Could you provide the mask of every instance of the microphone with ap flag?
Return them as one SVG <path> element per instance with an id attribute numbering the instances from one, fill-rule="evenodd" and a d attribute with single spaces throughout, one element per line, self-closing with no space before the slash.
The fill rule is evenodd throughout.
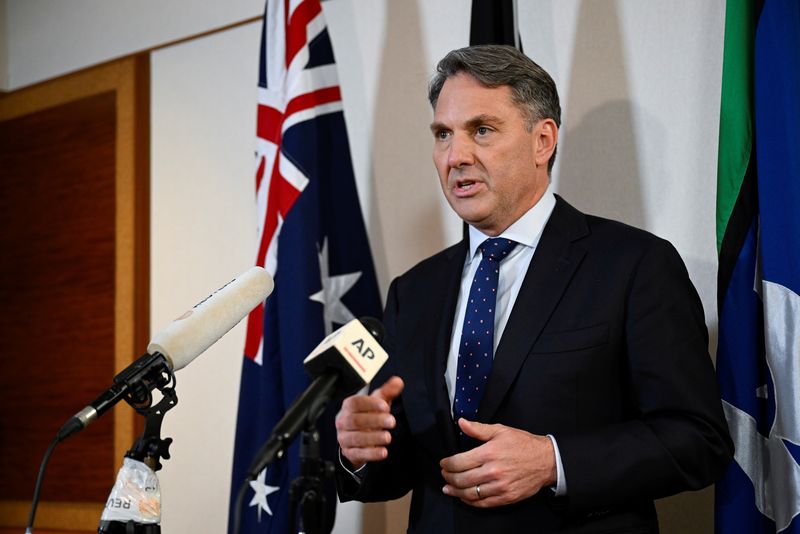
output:
<path id="1" fill-rule="evenodd" d="M 380 344 L 385 333 L 384 328 L 380 321 L 372 317 L 363 317 L 351 321 L 325 338 L 304 360 L 304 368 L 313 378 L 331 372 L 339 374 L 338 382 L 339 392 L 345 396 L 354 393 L 370 382 L 388 359 L 388 355 Z"/>
<path id="2" fill-rule="evenodd" d="M 270 437 L 256 455 L 247 472 L 248 480 L 255 479 L 261 471 L 275 459 L 281 457 L 298 433 L 314 423 L 323 412 L 331 399 L 350 395 L 369 384 L 388 359 L 388 355 L 380 344 L 384 334 L 383 324 L 370 316 L 351 321 L 325 338 L 304 360 L 304 367 L 314 380 L 289 408 L 282 419 L 274 427 Z"/>

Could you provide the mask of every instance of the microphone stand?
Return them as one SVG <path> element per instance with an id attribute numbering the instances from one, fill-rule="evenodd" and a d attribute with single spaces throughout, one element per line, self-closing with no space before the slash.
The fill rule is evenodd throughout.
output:
<path id="1" fill-rule="evenodd" d="M 320 457 L 319 434 L 314 423 L 324 412 L 330 400 L 334 396 L 339 378 L 339 374 L 323 374 L 314 379 L 310 385 L 289 409 L 275 426 L 269 438 L 256 455 L 238 491 L 234 506 L 233 534 L 238 534 L 241 526 L 241 515 L 245 494 L 249 487 L 249 482 L 256 479 L 259 473 L 275 460 L 283 458 L 292 441 L 302 429 L 302 439 L 300 449 L 301 475 L 290 485 L 290 534 L 301 532 L 305 534 L 316 534 L 322 532 L 324 521 L 317 519 L 323 515 L 325 499 L 323 489 L 324 480 L 332 475 L 335 469 L 331 463 L 322 461 Z M 300 506 L 303 530 L 299 531 L 295 529 L 296 513 L 298 502 Z"/>
<path id="2" fill-rule="evenodd" d="M 175 377 L 171 371 L 167 371 L 168 375 L 167 384 L 157 387 L 164 397 L 154 406 L 150 407 L 135 406 L 136 411 L 145 417 L 145 425 L 144 430 L 131 449 L 125 454 L 125 458 L 135 460 L 144 464 L 150 469 L 155 480 L 154 487 L 142 488 L 146 491 L 158 490 L 158 482 L 154 472 L 162 469 L 161 458 L 170 459 L 169 447 L 172 442 L 172 438 L 161 438 L 161 428 L 165 413 L 177 404 L 177 395 L 175 391 Z M 160 518 L 160 492 L 154 502 L 143 503 L 124 499 L 114 498 L 117 487 L 115 486 L 107 503 L 98 528 L 98 533 L 105 534 L 160 534 L 160 523 L 146 523 L 131 519 L 124 521 L 116 519 L 106 519 L 106 513 L 112 508 L 120 508 L 124 509 L 148 507 L 154 509 L 152 514 Z M 127 468 L 123 466 L 122 471 Z"/>
<path id="3" fill-rule="evenodd" d="M 323 486 L 325 481 L 333 476 L 335 469 L 332 462 L 323 460 L 320 455 L 320 436 L 313 421 L 310 421 L 306 429 L 302 432 L 299 455 L 300 461 L 300 475 L 292 482 L 289 492 L 290 501 L 289 516 L 289 534 L 295 534 L 299 532 L 305 534 L 324 534 L 324 529 L 326 525 L 326 499 Z M 300 522 L 299 529 L 297 524 L 298 512 L 298 505 Z"/>

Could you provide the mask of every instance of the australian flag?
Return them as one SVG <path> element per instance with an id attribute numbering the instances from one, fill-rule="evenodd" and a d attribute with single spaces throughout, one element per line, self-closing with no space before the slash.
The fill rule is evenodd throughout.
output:
<path id="1" fill-rule="evenodd" d="M 231 520 L 236 493 L 245 479 L 247 468 L 288 406 L 299 396 L 310 382 L 301 362 L 326 335 L 351 320 L 364 315 L 379 316 L 381 307 L 373 264 L 356 189 L 333 52 L 319 0 L 276 0 L 267 2 L 262 29 L 258 92 L 256 193 L 259 215 L 259 238 L 257 264 L 265 267 L 275 279 L 275 290 L 265 303 L 249 315 L 242 373 L 232 475 Z M 250 486 L 243 503 L 241 532 L 287 534 L 289 526 L 289 485 L 299 475 L 298 442 L 294 443 L 286 456 L 266 468 Z M 331 409 L 319 422 L 324 457 L 335 460 L 337 450 Z M 332 528 L 336 495 L 328 494 L 328 528 Z"/>
<path id="2" fill-rule="evenodd" d="M 800 4 L 795 0 L 731 0 L 727 1 L 720 128 L 717 217 L 719 253 L 719 343 L 717 369 L 723 406 L 735 446 L 735 460 L 716 487 L 716 531 L 720 534 L 749 534 L 800 533 L 800 308 L 800 90 Z"/>

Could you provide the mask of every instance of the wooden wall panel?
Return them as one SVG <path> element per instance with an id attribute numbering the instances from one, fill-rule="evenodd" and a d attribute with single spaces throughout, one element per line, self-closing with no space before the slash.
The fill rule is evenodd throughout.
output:
<path id="1" fill-rule="evenodd" d="M 115 94 L 110 91 L 0 123 L 0 250 L 5 251 L 0 266 L 0 300 L 8 312 L 0 315 L 0 387 L 5 401 L 0 404 L 0 473 L 0 499 L 30 499 L 41 455 L 65 420 L 99 393 L 114 375 L 114 190 Z M 84 432 L 60 444 L 48 468 L 48 479 L 58 483 L 44 485 L 42 499 L 59 500 L 103 501 L 109 490 L 108 466 L 113 462 L 113 420 L 102 418 Z"/>
<path id="2" fill-rule="evenodd" d="M 0 96 L 0 299 L 4 310 L 0 317 L 0 473 L 0 526 L 24 526 L 36 476 L 44 450 L 62 423 L 110 385 L 114 375 L 140 355 L 147 343 L 149 316 L 149 60 L 146 55 L 128 58 Z M 141 429 L 140 418 L 124 403 L 81 432 L 58 445 L 46 473 L 35 529 L 95 531 L 105 501 L 125 452 Z"/>

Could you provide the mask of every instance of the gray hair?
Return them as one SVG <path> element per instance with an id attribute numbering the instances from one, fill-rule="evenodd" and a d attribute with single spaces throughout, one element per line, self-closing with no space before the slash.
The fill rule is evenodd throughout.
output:
<path id="1" fill-rule="evenodd" d="M 561 111 L 557 89 L 553 80 L 546 71 L 516 48 L 504 45 L 478 45 L 451 51 L 438 63 L 435 74 L 428 86 L 428 96 L 431 106 L 435 109 L 442 87 L 447 79 L 459 73 L 468 74 L 486 87 L 491 88 L 502 86 L 510 86 L 513 101 L 517 104 L 526 121 L 526 128 L 529 132 L 538 121 L 548 118 L 553 120 L 559 127 L 561 123 Z M 548 163 L 548 175 L 552 169 L 556 154 L 555 149 Z"/>

